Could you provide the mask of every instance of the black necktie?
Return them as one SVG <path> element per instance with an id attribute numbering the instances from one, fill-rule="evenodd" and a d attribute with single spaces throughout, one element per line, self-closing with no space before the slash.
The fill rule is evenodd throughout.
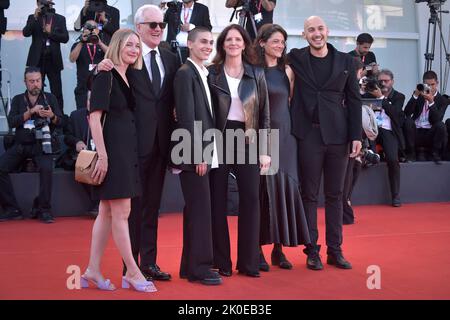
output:
<path id="1" fill-rule="evenodd" d="M 151 53 L 151 63 L 152 81 L 153 89 L 156 96 L 159 96 L 161 84 L 161 76 L 158 65 L 156 61 L 156 50 L 152 50 Z"/>

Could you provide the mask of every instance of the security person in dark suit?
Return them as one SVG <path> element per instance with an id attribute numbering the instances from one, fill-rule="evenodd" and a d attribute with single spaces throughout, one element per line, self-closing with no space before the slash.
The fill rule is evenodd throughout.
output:
<path id="1" fill-rule="evenodd" d="M 343 257 L 341 248 L 343 215 L 342 200 L 345 174 L 350 150 L 350 157 L 357 157 L 361 149 L 362 119 L 361 102 L 354 61 L 350 55 L 340 52 L 327 42 L 329 30 L 324 21 L 320 17 L 312 16 L 305 21 L 303 37 L 310 43 L 307 48 L 290 50 L 289 58 L 295 77 L 295 88 L 291 109 L 293 133 L 299 141 L 299 157 L 302 186 L 302 195 L 312 244 L 306 247 L 305 252 L 308 256 L 307 267 L 313 270 L 321 270 L 323 266 L 319 255 L 317 219 L 317 204 L 321 175 L 324 174 L 325 209 L 326 223 L 327 263 L 345 269 L 352 269 L 351 264 Z"/>
<path id="2" fill-rule="evenodd" d="M 80 18 L 81 26 L 85 25 L 87 21 L 94 20 L 97 24 L 100 31 L 99 35 L 103 43 L 107 46 L 109 45 L 112 36 L 120 27 L 120 11 L 116 8 L 108 5 L 106 0 L 86 0 L 84 8 L 80 11 Z"/>
<path id="3" fill-rule="evenodd" d="M 10 4 L 10 1 L 8 0 L 0 0 L 0 54 L 1 52 L 1 38 L 4 33 L 5 35 L 5 33 L 7 29 L 7 19 L 5 16 L 4 11 L 9 8 Z M 2 78 L 2 74 L 0 71 L 0 87 L 1 89 Z M 1 55 L 0 58 L 0 68 L 2 68 L 1 61 Z"/>
<path id="4" fill-rule="evenodd" d="M 174 107 L 173 82 L 175 74 L 179 67 L 179 62 L 176 56 L 169 50 L 161 48 L 160 44 L 165 26 L 161 9 L 154 5 L 144 5 L 137 10 L 135 17 L 136 30 L 141 37 L 143 45 L 144 66 L 141 71 L 131 69 L 126 73 L 135 98 L 136 110 L 136 123 L 138 135 L 138 151 L 139 155 L 143 196 L 132 200 L 132 207 L 129 219 L 130 236 L 133 254 L 136 260 L 140 257 L 140 268 L 147 279 L 158 280 L 171 280 L 171 275 L 162 271 L 156 263 L 157 253 L 157 240 L 158 218 L 163 186 L 169 157 L 170 137 L 173 127 L 173 111 Z M 99 64 L 99 71 L 110 70 L 115 66 L 110 61 L 105 60 Z"/>
<path id="5" fill-rule="evenodd" d="M 212 27 L 210 20 L 209 8 L 203 4 L 195 2 L 198 0 L 184 0 L 182 2 L 171 1 L 169 7 L 165 13 L 164 21 L 168 23 L 167 42 L 172 45 L 175 40 L 180 49 L 182 61 L 184 63 L 189 55 L 187 43 L 188 32 L 196 27 L 204 27 L 211 31 Z M 176 46 L 171 47 L 175 50 Z"/>
<path id="6" fill-rule="evenodd" d="M 60 43 L 68 43 L 69 37 L 66 27 L 66 20 L 64 16 L 55 13 L 53 7 L 54 3 L 46 0 L 37 0 L 38 7 L 33 15 L 29 15 L 26 26 L 23 29 L 23 35 L 26 37 L 32 37 L 32 43 L 30 48 L 26 65 L 29 67 L 38 67 L 41 69 L 43 82 L 47 75 L 50 85 L 51 92 L 56 96 L 61 111 L 63 111 L 63 97 L 61 77 L 61 72 L 64 68 L 61 52 Z"/>
<path id="7" fill-rule="evenodd" d="M 16 129 L 14 145 L 5 152 L 0 158 L 0 202 L 6 213 L 0 217 L 0 221 L 23 218 L 14 193 L 9 174 L 17 169 L 26 159 L 31 158 L 36 162 L 40 173 L 40 191 L 37 200 L 37 208 L 33 208 L 32 214 L 36 214 L 39 219 L 45 223 L 53 223 L 54 219 L 51 213 L 51 202 L 53 159 L 52 151 L 54 147 L 51 143 L 50 135 L 58 127 L 62 127 L 62 114 L 59 109 L 55 96 L 42 90 L 42 79 L 39 68 L 30 67 L 25 72 L 25 83 L 27 89 L 25 93 L 15 96 L 12 101 L 12 107 L 8 117 L 10 127 Z"/>
<path id="8" fill-rule="evenodd" d="M 399 196 L 400 190 L 400 172 L 399 153 L 403 153 L 405 148 L 405 140 L 402 129 L 404 124 L 405 118 L 403 108 L 405 97 L 403 94 L 393 89 L 394 81 L 394 77 L 393 72 L 387 69 L 383 69 L 378 76 L 379 85 L 373 90 L 368 92 L 377 99 L 382 99 L 382 110 L 375 110 L 379 129 L 379 133 L 377 137 L 377 143 L 381 144 L 384 153 L 388 168 L 388 173 L 392 199 L 392 206 L 397 207 L 401 207 L 401 201 Z"/>
<path id="9" fill-rule="evenodd" d="M 215 119 L 213 106 L 207 78 L 208 72 L 204 64 L 212 51 L 214 40 L 209 29 L 198 27 L 190 31 L 187 43 L 190 49 L 190 57 L 184 65 L 177 71 L 174 82 L 174 89 L 177 120 L 177 129 L 184 129 L 190 133 L 191 149 L 191 157 L 183 159 L 173 166 L 181 170 L 180 179 L 185 201 L 185 205 L 183 213 L 183 250 L 179 277 L 186 278 L 190 281 L 198 281 L 205 285 L 217 285 L 222 283 L 222 279 L 217 272 L 212 271 L 213 263 L 212 224 L 209 170 L 218 167 L 217 149 L 213 151 L 215 155 L 208 154 L 206 159 L 195 160 L 193 149 L 200 146 L 202 153 L 208 148 L 212 141 L 203 141 L 205 131 L 215 129 Z M 176 154 L 172 154 L 172 162 Z M 181 143 L 186 142 L 182 139 Z"/>

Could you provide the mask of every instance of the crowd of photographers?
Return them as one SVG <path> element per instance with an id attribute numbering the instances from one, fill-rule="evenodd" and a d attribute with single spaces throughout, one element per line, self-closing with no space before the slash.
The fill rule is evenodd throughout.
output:
<path id="1" fill-rule="evenodd" d="M 26 92 L 14 97 L 11 111 L 8 117 L 10 127 L 16 129 L 15 136 L 4 137 L 6 151 L 0 158 L 0 201 L 5 213 L 0 217 L 0 221 L 22 217 L 8 174 L 18 170 L 31 158 L 40 171 L 40 192 L 33 205 L 33 216 L 47 223 L 53 222 L 50 206 L 53 164 L 53 157 L 58 153 L 57 166 L 73 171 L 76 156 L 82 150 L 95 148 L 89 139 L 87 126 L 89 83 L 91 73 L 103 59 L 112 36 L 120 26 L 120 12 L 105 0 L 86 0 L 74 27 L 81 34 L 72 45 L 69 60 L 77 65 L 77 83 L 75 93 L 76 110 L 68 117 L 64 115 L 64 101 L 62 91 L 61 72 L 64 68 L 60 45 L 70 41 L 65 17 L 55 12 L 54 3 L 48 0 L 37 0 L 37 9 L 28 18 L 22 35 L 33 38 L 26 63 L 25 80 Z M 400 162 L 431 160 L 438 164 L 443 160 L 450 160 L 448 137 L 450 130 L 450 120 L 442 121 L 450 100 L 448 96 L 438 92 L 438 78 L 432 70 L 423 74 L 423 83 L 418 84 L 405 106 L 405 95 L 394 89 L 394 74 L 389 70 L 380 68 L 374 53 L 370 49 L 374 40 L 370 34 L 365 33 L 358 36 L 356 49 L 348 53 L 354 57 L 359 70 L 360 88 L 364 103 L 363 109 L 364 147 L 360 157 L 351 160 L 348 165 L 344 196 L 344 221 L 352 224 L 354 219 L 350 201 L 353 188 L 362 167 L 376 164 L 382 159 L 387 162 L 393 206 L 400 206 Z M 160 3 L 165 10 L 164 23 L 168 25 L 166 43 L 178 55 L 180 62 L 185 62 L 189 54 L 187 43 L 188 32 L 196 27 L 212 29 L 208 7 L 193 0 L 184 0 Z M 244 16 L 246 28 L 253 37 L 263 24 L 272 23 L 276 0 L 227 0 L 225 5 L 230 8 L 245 7 Z M 4 33 L 6 29 L 4 10 L 9 7 L 9 1 L 0 0 L 0 32 Z M 98 210 L 98 204 L 93 201 L 89 211 L 94 215 Z M 51 93 L 44 92 L 43 84 L 47 76 Z M 63 140 L 65 147 L 61 150 L 60 145 Z"/>

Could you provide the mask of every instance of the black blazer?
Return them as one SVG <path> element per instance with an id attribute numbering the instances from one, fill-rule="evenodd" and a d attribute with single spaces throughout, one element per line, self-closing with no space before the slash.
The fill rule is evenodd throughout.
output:
<path id="1" fill-rule="evenodd" d="M 4 10 L 9 8 L 10 4 L 10 1 L 8 0 L 0 0 L 0 36 L 6 32 L 7 28 L 7 19 L 6 19 L 4 14 Z"/>
<path id="2" fill-rule="evenodd" d="M 447 108 L 450 103 L 450 98 L 446 95 L 441 95 L 439 92 L 434 99 L 434 104 L 429 110 L 429 123 L 433 126 L 443 121 L 444 116 Z M 419 96 L 417 100 L 412 96 L 405 107 L 404 112 L 407 118 L 411 117 L 414 121 L 418 119 L 423 110 L 425 104 L 425 100 L 423 96 Z"/>
<path id="3" fill-rule="evenodd" d="M 383 100 L 382 107 L 385 111 L 389 117 L 391 121 L 392 130 L 397 138 L 399 143 L 399 149 L 404 151 L 405 147 L 405 140 L 402 128 L 404 124 L 405 120 L 405 115 L 403 111 L 403 107 L 405 99 L 405 95 L 393 89 L 391 93 L 387 98 Z"/>
<path id="4" fill-rule="evenodd" d="M 88 128 L 88 122 L 87 120 L 88 112 L 86 108 L 82 108 L 72 112 L 69 119 L 68 123 L 66 125 L 66 130 L 64 138 L 64 143 L 71 149 L 76 150 L 76 144 L 81 141 L 85 143 L 87 142 Z"/>
<path id="5" fill-rule="evenodd" d="M 215 128 L 215 119 L 213 106 L 210 108 L 205 88 L 199 72 L 191 61 L 188 61 L 177 71 L 174 82 L 174 93 L 177 118 L 176 128 L 188 130 L 191 138 L 191 158 L 188 164 L 171 164 L 176 168 L 187 171 L 195 171 L 197 165 L 207 160 L 195 161 L 194 156 L 194 148 L 200 144 L 202 145 L 202 154 L 206 147 L 212 143 L 211 141 L 203 141 L 203 135 L 207 130 Z M 194 126 L 195 120 L 202 123 L 201 129 Z M 175 145 L 179 142 L 174 142 Z"/>
<path id="6" fill-rule="evenodd" d="M 26 26 L 23 29 L 23 34 L 26 38 L 32 36 L 32 43 L 30 47 L 26 65 L 35 67 L 38 66 L 46 44 L 47 35 L 43 31 L 43 20 L 41 16 L 35 19 L 34 15 L 29 15 Z M 60 45 L 62 43 L 67 43 L 69 39 L 69 35 L 66 26 L 66 20 L 64 16 L 57 14 L 53 14 L 53 21 L 51 33 L 48 37 L 50 41 L 50 47 L 53 63 L 54 61 L 54 67 L 58 70 L 63 70 L 63 63 Z"/>
<path id="7" fill-rule="evenodd" d="M 111 39 L 113 34 L 120 28 L 120 12 L 117 8 L 107 5 L 106 4 L 105 11 L 107 20 L 108 18 L 108 23 L 102 27 L 104 28 L 100 34 L 101 38 L 102 36 L 102 41 L 105 45 L 109 45 Z M 81 19 L 81 27 L 89 20 L 95 20 L 96 13 L 87 9 L 86 14 L 83 14 L 85 9 L 82 9 L 80 13 Z"/>
<path id="8" fill-rule="evenodd" d="M 163 155 L 168 156 L 170 144 L 170 135 L 172 131 L 173 123 L 173 109 L 174 105 L 173 90 L 173 82 L 175 74 L 179 67 L 179 60 L 176 55 L 167 49 L 159 48 L 165 71 L 164 81 L 158 97 L 153 91 L 149 74 L 144 64 L 141 70 L 138 70 L 129 68 L 127 72 L 127 76 L 135 98 L 136 108 L 135 112 L 138 137 L 138 146 L 139 156 L 145 156 L 149 155 L 155 143 L 157 137 L 160 150 Z"/>
<path id="9" fill-rule="evenodd" d="M 361 140 L 362 128 L 362 105 L 353 57 L 337 50 L 329 43 L 328 48 L 333 55 L 333 68 L 328 80 L 322 87 L 318 86 L 311 65 L 309 47 L 301 49 L 293 49 L 289 54 L 289 60 L 296 77 L 295 82 L 293 99 L 291 103 L 292 129 L 295 136 L 301 140 L 305 138 L 311 129 L 314 111 L 317 106 L 319 116 L 321 133 L 325 144 L 345 144 L 351 141 Z"/>
<path id="10" fill-rule="evenodd" d="M 180 31 L 183 23 L 180 16 L 182 8 L 183 2 L 178 2 L 176 8 L 169 8 L 166 12 L 164 17 L 164 21 L 168 23 L 167 42 L 171 42 L 172 40 L 176 40 L 176 37 Z M 191 18 L 189 22 L 197 27 L 204 27 L 212 31 L 212 26 L 210 20 L 209 10 L 207 6 L 196 2 L 193 9 Z"/>

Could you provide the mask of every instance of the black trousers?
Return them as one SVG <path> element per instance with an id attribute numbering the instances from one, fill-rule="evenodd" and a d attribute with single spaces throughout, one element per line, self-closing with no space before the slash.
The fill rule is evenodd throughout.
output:
<path id="1" fill-rule="evenodd" d="M 238 248 L 237 269 L 242 272 L 258 272 L 259 258 L 260 214 L 259 196 L 260 176 L 259 164 L 248 164 L 247 160 L 245 164 L 221 164 L 218 169 L 213 170 L 210 174 L 212 201 L 212 225 L 213 239 L 214 267 L 226 270 L 232 270 L 232 264 L 230 252 L 230 241 L 227 217 L 227 211 L 228 177 L 231 169 L 236 176 L 239 194 L 238 237 Z M 243 123 L 232 121 L 227 121 L 227 129 L 242 129 L 246 126 Z M 246 145 L 245 152 L 248 158 L 248 145 Z M 226 158 L 227 151 L 225 148 L 224 161 Z M 226 137 L 223 144 L 226 145 Z M 236 152 L 234 156 L 236 161 Z"/>
<path id="2" fill-rule="evenodd" d="M 129 221 L 129 227 L 132 252 L 136 262 L 143 269 L 147 268 L 151 265 L 156 264 L 157 250 L 157 242 L 158 220 L 160 204 L 162 195 L 163 187 L 167 164 L 166 158 L 161 153 L 157 142 L 152 151 L 148 156 L 140 157 L 139 162 L 142 187 L 142 197 L 132 199 Z"/>
<path id="3" fill-rule="evenodd" d="M 57 99 L 61 112 L 64 113 L 64 106 L 62 86 L 61 75 L 61 70 L 55 68 L 51 55 L 45 55 L 41 57 L 40 62 L 38 66 L 41 70 L 42 78 L 43 83 L 45 80 L 45 78 L 47 75 L 50 86 L 50 91 Z"/>
<path id="4" fill-rule="evenodd" d="M 40 178 L 40 189 L 38 199 L 38 205 L 40 209 L 47 210 L 51 209 L 52 174 L 53 172 L 53 156 L 43 154 L 39 145 L 21 145 L 15 144 L 0 157 L 0 199 L 2 206 L 6 209 L 19 209 L 18 203 L 15 196 L 9 173 L 13 172 L 19 168 L 27 158 L 31 158 L 34 160 L 39 170 Z"/>
<path id="5" fill-rule="evenodd" d="M 319 236 L 317 222 L 317 215 L 318 197 L 322 173 L 323 172 L 325 203 L 326 235 L 327 254 L 337 254 L 341 253 L 341 247 L 343 239 L 342 233 L 343 215 L 342 201 L 345 175 L 349 156 L 349 144 L 335 145 L 325 145 L 321 135 L 320 128 L 314 126 L 305 139 L 299 141 L 299 156 L 302 191 L 302 197 L 307 219 L 311 242 L 307 247 L 305 251 L 306 255 L 319 253 L 320 248 L 317 244 Z"/>
<path id="6" fill-rule="evenodd" d="M 344 184 L 343 199 L 342 197 L 343 203 L 343 222 L 348 224 L 354 222 L 354 212 L 352 206 L 348 203 L 351 199 L 352 193 L 355 185 L 359 177 L 360 173 L 362 169 L 362 165 L 360 161 L 359 161 L 354 158 L 349 158 L 348 164 L 347 166 L 345 180 Z"/>
<path id="7" fill-rule="evenodd" d="M 200 178 L 195 172 L 184 171 L 179 175 L 185 203 L 183 214 L 183 248 L 180 269 L 180 275 L 185 276 L 189 279 L 194 280 L 203 278 L 209 273 L 213 266 L 213 255 L 211 215 L 211 207 L 210 184 L 209 174 Z"/>
<path id="8" fill-rule="evenodd" d="M 379 128 L 379 133 L 377 139 L 377 143 L 381 144 L 385 157 L 388 169 L 388 174 L 390 185 L 391 194 L 392 198 L 398 197 L 400 192 L 400 175 L 399 150 L 399 144 L 398 140 L 393 131 Z"/>
<path id="9" fill-rule="evenodd" d="M 407 146 L 409 152 L 413 151 L 416 152 L 422 147 L 427 149 L 431 152 L 441 155 L 444 149 L 444 145 L 446 138 L 446 126 L 442 121 L 434 125 L 429 129 L 416 128 L 415 122 L 412 118 L 408 118 L 405 123 L 404 129 Z"/>
<path id="10" fill-rule="evenodd" d="M 78 84 L 74 91 L 76 106 L 77 109 L 87 108 L 87 96 L 88 90 L 86 85 L 84 85 Z"/>

